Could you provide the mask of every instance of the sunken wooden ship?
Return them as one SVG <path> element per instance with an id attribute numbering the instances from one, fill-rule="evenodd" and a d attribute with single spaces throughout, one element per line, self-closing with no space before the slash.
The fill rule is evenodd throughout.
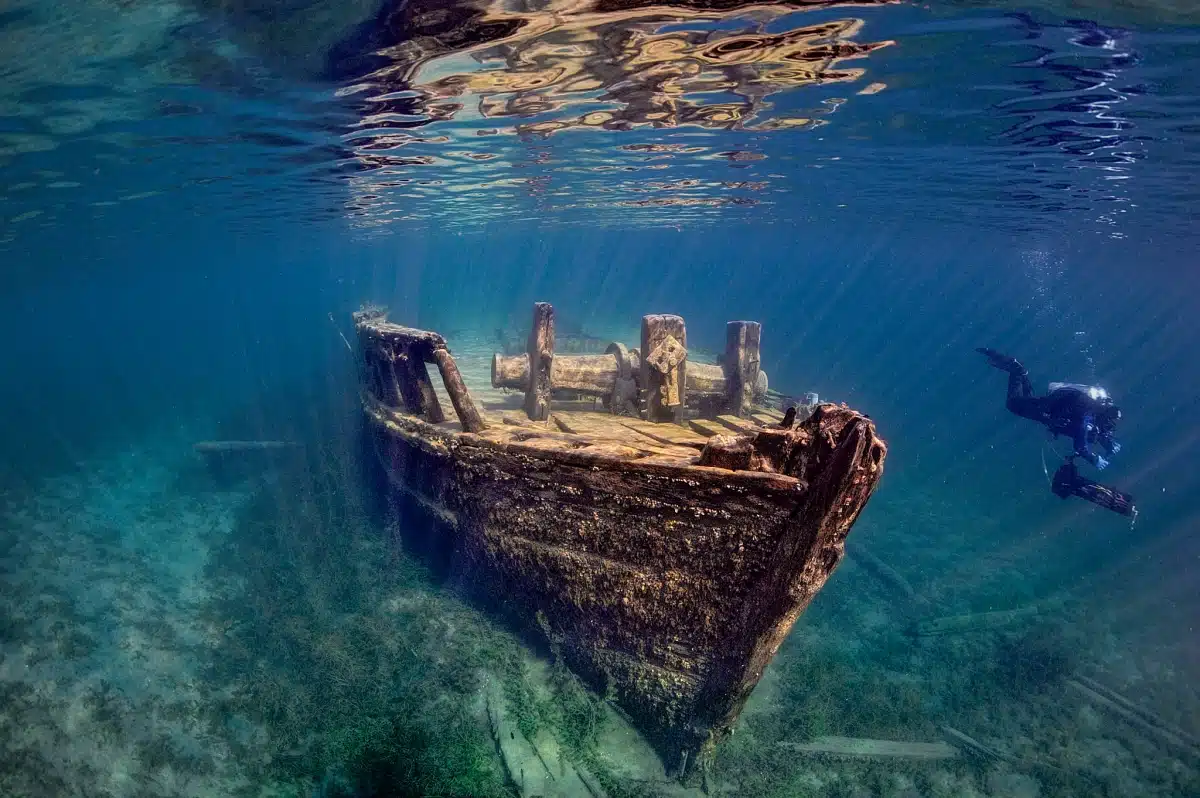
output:
<path id="1" fill-rule="evenodd" d="M 685 323 L 678 315 L 645 315 L 639 347 L 613 343 L 601 354 L 555 354 L 554 308 L 537 303 L 525 354 L 492 356 L 491 387 L 471 392 L 443 336 L 391 323 L 380 310 L 355 313 L 362 368 L 362 402 L 374 446 L 396 497 L 428 516 L 454 554 L 453 569 L 491 605 L 548 640 L 577 675 L 614 699 L 659 751 L 667 767 L 685 776 L 706 761 L 737 716 L 788 632 L 843 557 L 846 537 L 880 480 L 887 450 L 870 419 L 842 404 L 793 405 L 768 389 L 760 365 L 761 325 L 738 320 L 727 325 L 727 347 L 718 365 L 689 356 Z M 430 378 L 430 364 L 441 374 L 438 387 Z"/>

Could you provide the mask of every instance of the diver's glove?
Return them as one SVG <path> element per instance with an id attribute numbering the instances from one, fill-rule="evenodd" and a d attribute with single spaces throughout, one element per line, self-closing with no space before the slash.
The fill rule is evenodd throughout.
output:
<path id="1" fill-rule="evenodd" d="M 1115 441 L 1113 441 L 1110 447 L 1110 454 L 1114 455 L 1118 454 L 1121 450 L 1121 444 Z"/>
<path id="2" fill-rule="evenodd" d="M 1104 470 L 1110 463 L 1103 457 L 1097 454 L 1095 457 L 1095 465 L 1098 470 Z"/>

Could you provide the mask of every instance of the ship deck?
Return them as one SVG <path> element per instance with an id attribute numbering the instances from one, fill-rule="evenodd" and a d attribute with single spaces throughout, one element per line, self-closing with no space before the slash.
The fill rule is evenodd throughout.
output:
<path id="1" fill-rule="evenodd" d="M 491 352 L 485 345 L 472 346 L 468 337 L 468 346 L 454 348 L 454 356 L 464 380 L 487 428 L 475 434 L 494 443 L 515 443 L 541 450 L 581 450 L 622 460 L 645 460 L 660 464 L 694 465 L 707 440 L 713 436 L 743 433 L 778 425 L 784 414 L 773 408 L 756 407 L 746 419 L 724 414 L 712 419 L 696 418 L 680 423 L 656 423 L 632 416 L 614 415 L 604 408 L 598 399 L 554 400 L 549 420 L 538 422 L 529 420 L 523 409 L 523 393 L 494 387 L 491 383 Z M 461 433 L 464 426 L 452 416 L 434 426 L 447 432 Z M 451 399 L 439 380 L 433 380 L 432 384 L 441 406 L 450 407 Z M 416 420 L 415 415 L 396 410 L 390 411 Z"/>

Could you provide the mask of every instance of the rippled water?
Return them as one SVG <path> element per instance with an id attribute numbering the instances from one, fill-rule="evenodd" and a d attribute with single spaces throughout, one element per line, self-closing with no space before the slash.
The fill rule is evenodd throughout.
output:
<path id="1" fill-rule="evenodd" d="M 470 227 L 491 221 L 552 218 L 558 223 L 681 226 L 705 221 L 770 223 L 841 216 L 954 219 L 1024 231 L 1054 226 L 1055 214 L 1069 213 L 1097 233 L 1119 237 L 1138 227 L 1177 228 L 1190 224 L 1200 137 L 1196 66 L 1200 59 L 1200 34 L 1189 28 L 1130 29 L 1014 11 L 951 10 L 880 2 L 682 2 L 669 5 L 605 1 L 409 3 L 375 12 L 364 4 L 336 8 L 305 4 L 278 10 L 136 3 L 121 8 L 78 0 L 60 7 L 18 6 L 0 15 L 0 38 L 9 54 L 0 95 L 0 161 L 4 166 L 0 239 L 10 246 L 31 232 L 166 195 L 197 212 L 223 210 L 239 225 L 270 217 L 347 220 L 360 231 L 383 231 L 396 224 Z"/>

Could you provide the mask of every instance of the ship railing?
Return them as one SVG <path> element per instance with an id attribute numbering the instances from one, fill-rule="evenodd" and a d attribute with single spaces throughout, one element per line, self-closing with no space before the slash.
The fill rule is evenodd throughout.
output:
<path id="1" fill-rule="evenodd" d="M 445 422 L 445 415 L 433 386 L 426 364 L 436 364 L 445 388 L 464 431 L 473 433 L 483 430 L 486 426 L 469 392 L 443 337 L 436 333 L 398 325 L 386 321 L 381 310 L 364 310 L 353 314 L 363 356 L 364 381 L 384 404 L 394 408 L 401 408 L 434 424 Z"/>
<path id="2" fill-rule="evenodd" d="M 749 415 L 755 402 L 767 396 L 767 375 L 760 367 L 761 323 L 750 321 L 732 321 L 727 324 L 725 353 L 720 366 L 688 360 L 686 321 L 680 316 L 667 314 L 646 315 L 642 319 L 640 348 L 629 349 L 619 342 L 611 343 L 603 354 L 580 355 L 555 353 L 555 310 L 549 303 L 536 303 L 526 352 L 518 355 L 493 354 L 491 377 L 492 387 L 524 391 L 526 415 L 533 421 L 548 419 L 552 392 L 600 397 L 611 412 L 636 416 L 643 410 L 650 421 L 666 422 L 682 420 L 685 406 L 696 406 L 741 417 Z"/>

